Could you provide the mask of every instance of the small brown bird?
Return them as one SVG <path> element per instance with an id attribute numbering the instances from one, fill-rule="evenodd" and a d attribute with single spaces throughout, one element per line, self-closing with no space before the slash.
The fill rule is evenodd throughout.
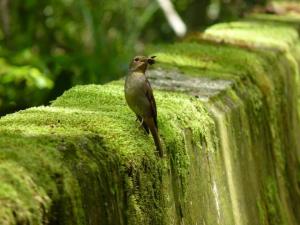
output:
<path id="1" fill-rule="evenodd" d="M 163 151 L 161 146 L 160 139 L 158 134 L 157 117 L 157 113 L 156 104 L 151 86 L 148 80 L 145 75 L 148 65 L 151 65 L 155 63 L 154 56 L 150 57 L 142 56 L 136 56 L 132 61 L 129 68 L 130 71 L 126 77 L 125 86 L 125 96 L 127 103 L 131 109 L 135 112 L 137 118 L 148 134 L 150 130 L 154 140 L 157 150 L 159 153 L 160 157 L 163 157 Z"/>

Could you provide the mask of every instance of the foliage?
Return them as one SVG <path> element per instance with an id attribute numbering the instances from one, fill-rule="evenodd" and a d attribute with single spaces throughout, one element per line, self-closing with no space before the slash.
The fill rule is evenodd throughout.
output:
<path id="1" fill-rule="evenodd" d="M 4 58 L 0 58 L 0 84 L 1 82 L 0 91 L 0 112 L 4 113 L 14 109 L 17 107 L 20 109 L 27 107 L 30 105 L 35 105 L 42 104 L 45 98 L 45 94 L 53 87 L 53 83 L 51 79 L 46 75 L 48 74 L 44 72 L 39 68 L 32 65 L 25 65 L 23 66 L 13 65 L 7 62 Z M 26 57 L 28 52 L 24 52 L 21 57 Z M 15 57 L 15 61 L 18 62 L 18 57 Z"/>

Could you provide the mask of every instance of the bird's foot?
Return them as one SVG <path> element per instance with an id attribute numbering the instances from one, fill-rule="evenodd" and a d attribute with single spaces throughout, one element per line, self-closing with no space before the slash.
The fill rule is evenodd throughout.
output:
<path id="1" fill-rule="evenodd" d="M 139 126 L 142 127 L 144 122 L 143 117 L 140 121 Z"/>

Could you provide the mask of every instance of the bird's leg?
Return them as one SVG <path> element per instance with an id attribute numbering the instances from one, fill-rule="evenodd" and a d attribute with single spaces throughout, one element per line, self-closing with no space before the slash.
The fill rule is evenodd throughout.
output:
<path id="1" fill-rule="evenodd" d="M 141 118 L 140 123 L 140 127 L 143 126 L 144 121 L 143 118 Z"/>
<path id="2" fill-rule="evenodd" d="M 143 127 L 147 134 L 149 134 L 149 129 L 144 120 L 141 116 L 137 115 L 135 116 L 137 116 L 137 120 L 139 120 L 139 127 L 143 126 Z"/>
<path id="3" fill-rule="evenodd" d="M 136 121 L 139 121 L 139 126 L 141 127 L 143 125 L 144 121 L 142 117 L 137 115 L 135 116 L 137 116 Z"/>

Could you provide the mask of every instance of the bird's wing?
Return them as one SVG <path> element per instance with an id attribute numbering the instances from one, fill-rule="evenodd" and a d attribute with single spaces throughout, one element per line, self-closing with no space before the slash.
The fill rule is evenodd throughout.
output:
<path id="1" fill-rule="evenodd" d="M 156 103 L 154 98 L 152 89 L 150 84 L 147 78 L 145 84 L 146 96 L 149 101 L 151 106 L 152 114 L 156 128 L 157 128 L 157 114 Z"/>

